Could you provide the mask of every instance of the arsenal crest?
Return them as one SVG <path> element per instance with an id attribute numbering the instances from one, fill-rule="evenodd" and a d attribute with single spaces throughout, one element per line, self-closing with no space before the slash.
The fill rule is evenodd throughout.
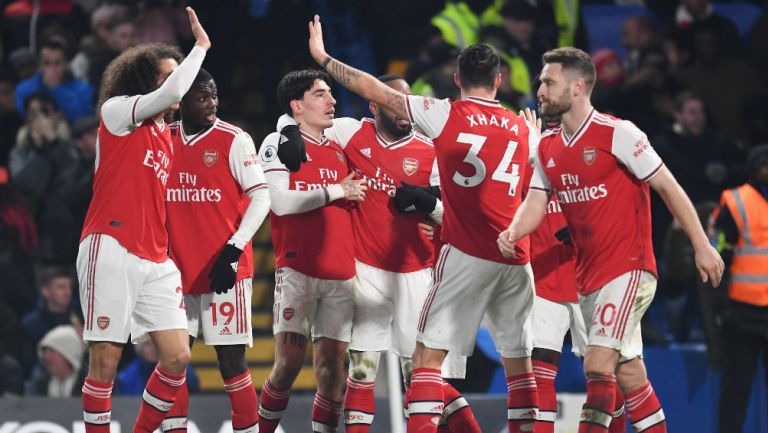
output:
<path id="1" fill-rule="evenodd" d="M 287 321 L 291 320 L 294 315 L 294 309 L 292 308 L 284 308 L 283 311 L 283 318 Z"/>
<path id="2" fill-rule="evenodd" d="M 339 161 L 344 162 L 344 157 L 340 152 L 336 151 L 337 159 L 338 157 Z"/>
<path id="3" fill-rule="evenodd" d="M 405 173 L 409 176 L 413 175 L 418 170 L 419 164 L 418 160 L 417 160 L 413 158 L 406 158 L 404 159 L 403 160 L 403 169 Z"/>
<path id="4" fill-rule="evenodd" d="M 583 151 L 583 158 L 584 162 L 588 165 L 592 165 L 596 160 L 597 155 L 596 150 L 594 147 L 586 147 Z"/>
<path id="5" fill-rule="evenodd" d="M 204 164 L 208 167 L 211 167 L 217 162 L 219 154 L 218 151 L 214 150 L 205 150 L 203 154 L 203 160 Z"/>
<path id="6" fill-rule="evenodd" d="M 97 319 L 97 325 L 101 330 L 105 330 L 109 325 L 110 321 L 109 317 L 105 316 L 99 316 Z"/>

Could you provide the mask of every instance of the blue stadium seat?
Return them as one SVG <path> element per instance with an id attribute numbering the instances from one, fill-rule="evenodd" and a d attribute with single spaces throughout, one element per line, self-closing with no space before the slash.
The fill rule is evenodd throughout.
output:
<path id="1" fill-rule="evenodd" d="M 622 58 L 625 58 L 626 52 L 621 42 L 621 28 L 624 21 L 633 15 L 646 14 L 650 11 L 643 6 L 635 5 L 622 6 L 612 5 L 584 5 L 582 8 L 582 18 L 585 30 L 587 35 L 590 53 L 602 48 L 609 48 L 615 50 Z"/>
<path id="2" fill-rule="evenodd" d="M 746 38 L 755 23 L 764 12 L 756 5 L 749 3 L 714 3 L 714 11 L 719 14 L 723 15 L 730 19 L 734 22 L 741 37 Z"/>

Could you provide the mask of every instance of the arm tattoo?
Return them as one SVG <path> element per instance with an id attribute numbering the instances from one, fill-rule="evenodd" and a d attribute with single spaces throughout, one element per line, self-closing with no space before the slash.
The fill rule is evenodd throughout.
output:
<path id="1" fill-rule="evenodd" d="M 327 68 L 327 65 L 334 59 L 330 56 L 328 56 L 322 63 L 321 65 L 323 69 Z"/>
<path id="2" fill-rule="evenodd" d="M 327 70 L 334 79 L 344 86 L 348 86 L 352 81 L 360 76 L 360 72 L 353 68 L 343 63 L 331 58 Z"/>

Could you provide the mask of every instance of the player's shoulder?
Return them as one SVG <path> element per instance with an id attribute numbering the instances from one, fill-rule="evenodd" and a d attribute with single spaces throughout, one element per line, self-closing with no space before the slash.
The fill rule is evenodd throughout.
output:
<path id="1" fill-rule="evenodd" d="M 277 158 L 277 152 L 280 141 L 282 135 L 278 132 L 272 132 L 263 139 L 258 152 L 260 158 L 265 162 L 271 162 Z"/>
<path id="2" fill-rule="evenodd" d="M 608 127 L 619 133 L 630 134 L 642 134 L 642 132 L 633 122 L 607 114 L 595 111 L 592 117 L 592 122 L 601 125 Z"/>
<path id="3" fill-rule="evenodd" d="M 230 123 L 224 121 L 220 119 L 217 119 L 213 126 L 214 130 L 215 130 L 227 136 L 231 136 L 233 139 L 239 135 L 245 133 L 242 129 Z"/>
<path id="4" fill-rule="evenodd" d="M 433 142 L 430 138 L 423 134 L 418 131 L 414 130 L 412 140 L 414 140 L 431 147 L 435 147 Z"/>

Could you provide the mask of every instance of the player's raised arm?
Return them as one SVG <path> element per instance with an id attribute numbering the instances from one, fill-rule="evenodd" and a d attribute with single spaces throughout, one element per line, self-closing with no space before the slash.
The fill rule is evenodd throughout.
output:
<path id="1" fill-rule="evenodd" d="M 383 83 L 373 76 L 343 63 L 333 58 L 325 51 L 322 34 L 322 29 L 319 16 L 315 14 L 314 21 L 309 23 L 309 48 L 313 59 L 325 69 L 334 79 L 348 89 L 365 99 L 376 103 L 387 108 L 395 114 L 403 118 L 409 118 L 405 104 L 405 95 L 395 90 Z"/>

